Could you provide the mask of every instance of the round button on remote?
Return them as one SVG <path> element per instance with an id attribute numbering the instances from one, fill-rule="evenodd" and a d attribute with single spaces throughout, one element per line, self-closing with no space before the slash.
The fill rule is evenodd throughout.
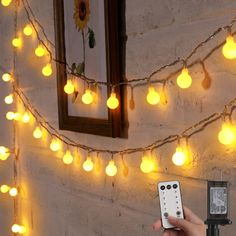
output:
<path id="1" fill-rule="evenodd" d="M 168 213 L 166 211 L 164 214 L 164 217 L 168 218 L 166 217 L 168 217 Z"/>
<path id="2" fill-rule="evenodd" d="M 162 190 L 166 189 L 165 188 L 165 186 L 163 185 L 159 188 Z"/>
<path id="3" fill-rule="evenodd" d="M 178 186 L 177 184 L 173 184 L 173 188 L 175 189 L 179 187 Z"/>
<path id="4" fill-rule="evenodd" d="M 167 189 L 171 189 L 171 185 L 167 185 Z"/>
<path id="5" fill-rule="evenodd" d="M 179 216 L 181 213 L 182 212 L 178 211 L 175 213 Z"/>

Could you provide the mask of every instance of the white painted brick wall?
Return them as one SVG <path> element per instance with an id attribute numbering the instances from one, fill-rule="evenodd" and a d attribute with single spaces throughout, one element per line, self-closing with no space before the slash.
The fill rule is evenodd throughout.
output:
<path id="1" fill-rule="evenodd" d="M 217 140 L 217 134 L 221 124 L 218 122 L 211 125 L 204 131 L 191 138 L 190 142 L 196 162 L 192 168 L 175 168 L 171 162 L 171 157 L 176 144 L 169 144 L 157 150 L 158 170 L 167 174 L 153 173 L 147 176 L 140 172 L 139 167 L 141 158 L 140 154 L 124 156 L 130 171 L 128 177 L 124 177 L 121 172 L 112 180 L 104 175 L 104 171 L 97 175 L 84 173 L 79 162 L 73 166 L 65 167 L 62 163 L 48 148 L 48 144 L 32 139 L 33 126 L 19 125 L 19 140 L 21 152 L 20 161 L 20 176 L 22 187 L 20 209 L 20 215 L 30 231 L 25 235 L 42 236 L 143 236 L 160 235 L 152 230 L 151 224 L 159 217 L 158 200 L 156 196 L 156 182 L 161 180 L 178 178 L 182 183 L 183 202 L 205 220 L 206 216 L 206 183 L 193 178 L 219 179 L 222 175 L 223 179 L 231 181 L 231 218 L 235 224 L 221 228 L 221 235 L 235 236 L 236 206 L 234 199 L 236 195 L 236 168 L 235 149 L 222 147 Z M 185 57 L 200 42 L 216 29 L 229 23 L 236 14 L 236 2 L 232 0 L 126 0 L 126 28 L 127 32 L 126 71 L 128 78 L 138 78 L 148 75 L 155 69 L 180 57 Z M 147 105 L 145 99 L 147 88 L 141 87 L 134 90 L 134 94 L 136 109 L 127 111 L 130 124 L 128 140 L 107 138 L 69 132 L 62 132 L 72 138 L 86 145 L 91 144 L 96 147 L 119 149 L 130 147 L 144 146 L 160 138 L 183 131 L 187 127 L 214 112 L 221 111 L 225 103 L 235 97 L 236 81 L 236 61 L 225 61 L 218 50 L 205 64 L 212 78 L 212 87 L 208 91 L 203 90 L 200 84 L 204 76 L 199 66 L 192 67 L 193 87 L 184 92 L 176 87 L 175 80 L 167 85 L 168 98 L 169 102 L 165 110 Z M 35 39 L 28 38 L 18 56 L 17 64 L 21 87 L 38 110 L 54 127 L 58 126 L 57 109 L 56 78 L 45 80 L 39 72 L 44 62 L 34 58 L 33 51 L 37 43 Z M 0 7 L 0 64 L 7 68 L 12 67 L 12 52 L 10 44 L 14 32 L 13 9 Z M 54 41 L 53 16 L 53 1 L 45 0 L 35 1 L 29 1 L 37 17 L 44 27 L 50 39 Z M 0 81 L 1 90 L 0 95 L 0 145 L 12 146 L 12 123 L 4 119 L 7 108 L 2 99 L 11 91 L 8 85 Z M 0 235 L 11 235 L 9 228 L 13 221 L 13 202 L 7 197 L 0 194 Z M 9 160 L 0 164 L 0 184 L 11 182 L 13 175 L 13 162 Z M 196 55 L 205 55 L 209 49 L 223 40 L 227 34 L 223 32 Z M 27 22 L 22 8 L 19 26 L 21 27 Z M 103 170 L 109 157 L 104 155 L 102 159 Z M 180 178 L 175 175 L 190 176 L 194 179 Z M 171 70 L 165 70 L 159 77 L 169 74 Z M 117 159 L 118 165 L 121 166 L 121 161 Z M 128 99 L 131 94 L 128 89 Z"/>

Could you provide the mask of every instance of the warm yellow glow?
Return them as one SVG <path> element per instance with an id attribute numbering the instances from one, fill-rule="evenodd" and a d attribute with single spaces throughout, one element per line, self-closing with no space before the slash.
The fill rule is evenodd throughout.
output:
<path id="1" fill-rule="evenodd" d="M 224 45 L 222 49 L 222 52 L 225 58 L 230 59 L 235 59 L 236 57 L 236 44 L 233 37 L 230 34 L 226 39 L 226 43 Z"/>
<path id="2" fill-rule="evenodd" d="M 8 94 L 10 95 L 6 96 L 4 100 L 6 104 L 12 104 L 14 100 L 14 95 L 12 94 Z"/>
<path id="3" fill-rule="evenodd" d="M 12 45 L 16 48 L 17 48 L 21 47 L 22 43 L 22 40 L 19 38 L 14 38 L 12 41 Z"/>
<path id="4" fill-rule="evenodd" d="M 14 224 L 14 226 L 13 224 L 11 228 L 13 233 L 25 234 L 24 233 L 26 232 L 26 228 L 24 226 L 16 224 Z"/>
<path id="5" fill-rule="evenodd" d="M 117 173 L 117 168 L 113 160 L 109 161 L 109 163 L 106 168 L 106 174 L 109 176 L 115 176 Z"/>
<path id="6" fill-rule="evenodd" d="M 73 157 L 70 152 L 71 151 L 67 151 L 65 155 L 63 157 L 63 163 L 68 165 L 72 163 L 73 161 Z"/>
<path id="7" fill-rule="evenodd" d="M 47 77 L 49 77 L 52 73 L 52 67 L 50 63 L 47 64 L 47 65 L 43 67 L 42 72 L 43 75 Z"/>
<path id="8" fill-rule="evenodd" d="M 21 114 L 19 112 L 15 112 L 14 115 L 14 120 L 19 121 L 21 118 Z"/>
<path id="9" fill-rule="evenodd" d="M 116 94 L 113 92 L 112 92 L 108 100 L 107 99 L 107 104 L 108 108 L 112 109 L 116 109 L 119 105 L 119 101 L 116 97 Z"/>
<path id="10" fill-rule="evenodd" d="M 158 92 L 157 92 L 153 86 L 150 86 L 149 89 L 146 99 L 149 104 L 154 105 L 158 104 L 160 100 L 160 96 Z"/>
<path id="11" fill-rule="evenodd" d="M 15 113 L 10 111 L 11 112 L 7 112 L 6 115 L 6 119 L 9 120 L 14 120 L 15 116 Z"/>
<path id="12" fill-rule="evenodd" d="M 191 76 L 190 76 L 187 68 L 183 68 L 181 73 L 177 78 L 177 83 L 179 87 L 185 89 L 190 87 L 192 83 L 192 79 Z"/>
<path id="13" fill-rule="evenodd" d="M 43 47 L 40 43 L 37 48 L 35 50 L 35 54 L 37 57 L 41 57 L 45 55 L 46 53 L 46 49 L 45 51 L 44 45 Z"/>
<path id="14" fill-rule="evenodd" d="M 60 144 L 59 141 L 55 138 L 53 138 L 50 144 L 50 149 L 55 152 L 59 150 L 60 150 L 61 146 L 60 148 Z"/>
<path id="15" fill-rule="evenodd" d="M 4 73 L 2 76 L 2 80 L 6 82 L 8 82 L 12 80 L 12 76 L 8 73 Z"/>
<path id="16" fill-rule="evenodd" d="M 7 185 L 1 185 L 0 189 L 1 193 L 7 193 L 10 189 L 11 188 Z"/>
<path id="17" fill-rule="evenodd" d="M 92 103 L 93 102 L 93 98 L 92 91 L 90 89 L 86 89 L 86 90 L 82 97 L 82 101 L 83 103 L 88 105 Z"/>
<path id="18" fill-rule="evenodd" d="M 64 90 L 66 94 L 70 94 L 74 93 L 75 88 L 72 81 L 71 80 L 67 80 L 67 82 L 65 86 L 64 85 Z"/>
<path id="19" fill-rule="evenodd" d="M 91 158 L 91 157 L 88 156 L 86 160 L 83 164 L 83 169 L 88 172 L 91 171 L 92 171 L 92 170 L 94 166 L 93 162 Z"/>
<path id="20" fill-rule="evenodd" d="M 1 4 L 5 7 L 9 6 L 11 4 L 12 0 L 1 0 Z"/>
<path id="21" fill-rule="evenodd" d="M 147 156 L 143 156 L 142 159 L 142 161 L 140 165 L 140 168 L 143 173 L 149 173 L 153 171 L 154 169 L 154 164 L 152 160 L 148 157 Z"/>
<path id="22" fill-rule="evenodd" d="M 32 35 L 33 31 L 32 26 L 31 28 L 31 24 L 30 26 L 29 24 L 25 26 L 23 30 L 23 33 L 27 36 L 28 36 Z"/>
<path id="23" fill-rule="evenodd" d="M 40 127 L 38 126 L 37 126 L 34 131 L 33 133 L 33 137 L 37 139 L 41 138 L 42 136 L 42 132 Z"/>
<path id="24" fill-rule="evenodd" d="M 232 127 L 234 126 L 228 123 L 223 123 L 222 126 L 221 130 L 218 134 L 218 138 L 219 142 L 225 145 L 228 145 L 232 144 L 235 140 L 236 133 L 235 131 L 235 127 Z"/>
<path id="25" fill-rule="evenodd" d="M 172 159 L 172 163 L 173 161 L 174 165 L 179 166 L 181 166 L 185 164 L 187 160 L 188 156 L 187 157 L 187 152 L 182 148 L 181 147 L 177 147 L 176 150 L 177 151 L 173 154 Z"/>
<path id="26" fill-rule="evenodd" d="M 7 148 L 3 146 L 0 146 L 0 160 L 4 160 L 2 161 L 6 160 L 7 160 L 7 159 L 10 155 L 10 150 Z"/>
<path id="27" fill-rule="evenodd" d="M 12 187 L 9 191 L 9 195 L 13 197 L 17 196 L 18 192 L 17 188 L 16 187 Z"/>
<path id="28" fill-rule="evenodd" d="M 22 122 L 25 123 L 29 123 L 30 119 L 30 116 L 28 112 L 24 112 L 23 116 L 22 117 Z"/>

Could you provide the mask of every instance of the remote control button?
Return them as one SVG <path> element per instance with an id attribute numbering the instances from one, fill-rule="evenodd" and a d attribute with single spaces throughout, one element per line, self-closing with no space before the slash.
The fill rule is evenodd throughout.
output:
<path id="1" fill-rule="evenodd" d="M 182 213 L 179 211 L 176 212 L 177 216 L 178 216 Z"/>
<path id="2" fill-rule="evenodd" d="M 164 214 L 164 217 L 168 218 L 168 213 L 166 211 Z"/>
<path id="3" fill-rule="evenodd" d="M 171 185 L 167 185 L 167 189 L 171 189 Z"/>
<path id="4" fill-rule="evenodd" d="M 159 188 L 162 190 L 166 189 L 165 188 L 165 186 L 163 185 Z"/>
<path id="5" fill-rule="evenodd" d="M 175 184 L 173 186 L 174 189 L 178 188 L 178 186 L 179 185 Z"/>

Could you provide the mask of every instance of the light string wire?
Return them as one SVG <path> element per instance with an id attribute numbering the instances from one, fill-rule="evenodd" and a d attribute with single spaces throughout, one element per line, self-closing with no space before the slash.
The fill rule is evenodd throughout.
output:
<path id="1" fill-rule="evenodd" d="M 228 115 L 231 116 L 236 106 L 236 97 L 227 103 L 222 111 L 223 112 L 217 112 L 212 114 L 189 127 L 184 130 L 178 134 L 174 134 L 162 139 L 159 139 L 148 145 L 144 147 L 130 148 L 119 150 L 99 149 L 91 147 L 92 146 L 83 145 L 72 140 L 66 136 L 59 133 L 57 129 L 56 129 L 45 120 L 43 116 L 41 116 L 37 109 L 33 107 L 29 100 L 20 88 L 15 87 L 14 90 L 26 109 L 29 111 L 36 120 L 51 136 L 55 136 L 65 144 L 65 145 L 79 148 L 90 152 L 107 153 L 113 155 L 119 155 L 130 154 L 138 152 L 150 151 L 158 148 L 168 143 L 171 143 L 183 138 L 187 138 L 187 139 L 204 130 L 207 126 Z M 229 111 L 231 112 L 226 112 Z"/>
<path id="2" fill-rule="evenodd" d="M 177 70 L 173 72 L 167 77 L 163 79 L 154 79 L 152 78 L 165 69 L 173 66 L 179 63 L 188 66 L 186 67 L 191 67 L 198 63 L 204 62 L 218 49 L 222 46 L 224 42 L 221 43 L 215 47 L 202 59 L 196 60 L 190 64 L 188 64 L 190 60 L 198 51 L 201 48 L 210 41 L 215 38 L 215 36 L 222 32 L 222 31 L 227 30 L 231 35 L 235 35 L 236 31 L 231 33 L 232 28 L 236 21 L 236 16 L 233 17 L 229 24 L 224 26 L 217 29 L 210 35 L 206 39 L 202 41 L 184 58 L 179 58 L 170 63 L 167 64 L 160 67 L 147 76 L 142 78 L 132 79 L 125 78 L 125 81 L 113 84 L 107 82 L 101 81 L 88 77 L 83 74 L 73 73 L 71 68 L 67 62 L 62 62 L 52 57 L 52 53 L 47 45 L 43 41 L 40 37 L 39 32 L 38 32 L 34 22 L 39 25 L 47 42 L 49 42 L 55 49 L 55 46 L 50 40 L 47 36 L 42 25 L 39 22 L 35 16 L 34 12 L 29 4 L 28 0 L 21 0 L 23 4 L 27 17 L 36 32 L 38 40 L 44 45 L 50 56 L 50 60 L 52 60 L 56 63 L 62 64 L 66 66 L 68 75 L 74 76 L 80 79 L 80 80 L 84 80 L 88 84 L 92 84 L 109 86 L 112 88 L 119 86 L 126 85 L 132 87 L 136 87 L 146 85 L 148 82 L 149 84 L 156 83 L 165 83 L 169 80 L 175 75 L 180 72 L 182 68 Z"/>

